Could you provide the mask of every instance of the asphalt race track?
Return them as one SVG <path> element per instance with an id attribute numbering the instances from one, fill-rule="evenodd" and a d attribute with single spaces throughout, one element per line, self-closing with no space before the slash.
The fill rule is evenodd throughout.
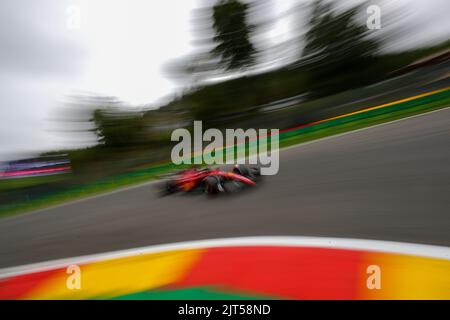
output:
<path id="1" fill-rule="evenodd" d="M 280 153 L 280 171 L 278 175 L 266 177 L 263 184 L 252 190 L 240 194 L 209 199 L 203 195 L 178 195 L 161 198 L 157 197 L 153 185 L 146 185 L 37 212 L 0 220 L 0 267 L 5 267 L 61 258 L 136 247 L 147 245 L 199 239 L 263 235 L 303 235 L 390 240 L 450 246 L 450 108 L 443 110 L 291 148 Z"/>

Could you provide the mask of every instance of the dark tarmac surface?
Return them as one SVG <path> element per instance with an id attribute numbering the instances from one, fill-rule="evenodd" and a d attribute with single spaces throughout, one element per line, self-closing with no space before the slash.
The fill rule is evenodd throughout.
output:
<path id="1" fill-rule="evenodd" d="M 266 235 L 286 235 L 319 236 L 389 240 L 450 246 L 450 108 L 436 112 L 299 146 L 280 152 L 280 172 L 274 176 L 267 176 L 258 188 L 234 195 L 223 195 L 211 200 L 203 195 L 178 195 L 161 198 L 156 196 L 154 185 L 146 185 L 32 213 L 0 220 L 0 268 L 55 259 L 164 243 L 212 238 Z"/>

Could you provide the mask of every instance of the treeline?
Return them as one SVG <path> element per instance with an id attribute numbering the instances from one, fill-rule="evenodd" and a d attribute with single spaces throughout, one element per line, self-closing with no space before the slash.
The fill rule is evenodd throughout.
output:
<path id="1" fill-rule="evenodd" d="M 305 34 L 301 38 L 304 44 L 297 60 L 276 70 L 250 75 L 244 71 L 256 63 L 254 58 L 258 54 L 250 39 L 250 35 L 255 32 L 255 27 L 248 24 L 247 17 L 253 7 L 236 0 L 225 0 L 219 2 L 210 9 L 212 13 L 210 22 L 214 36 L 211 40 L 212 50 L 189 60 L 179 62 L 169 70 L 178 75 L 183 74 L 188 79 L 203 79 L 232 70 L 241 72 L 241 76 L 234 79 L 206 85 L 204 81 L 199 81 L 183 94 L 164 106 L 160 110 L 189 112 L 192 118 L 217 126 L 219 119 L 275 101 L 303 94 L 310 100 L 319 98 L 347 90 L 369 85 L 391 77 L 396 71 L 424 56 L 450 46 L 450 42 L 428 48 L 388 54 L 383 53 L 384 39 L 375 36 L 357 16 L 366 9 L 362 5 L 343 10 L 339 7 L 340 1 L 313 1 L 310 6 L 301 10 L 308 10 L 309 16 Z"/>
<path id="2" fill-rule="evenodd" d="M 92 113 L 89 120 L 93 125 L 92 132 L 96 135 L 98 143 L 95 147 L 70 151 L 76 169 L 85 169 L 84 162 L 99 163 L 99 171 L 105 170 L 101 163 L 105 161 L 120 163 L 117 167 L 113 165 L 113 170 L 120 171 L 123 167 L 163 160 L 170 148 L 170 132 L 177 127 L 189 127 L 193 120 L 202 120 L 205 127 L 212 126 L 220 128 L 226 126 L 241 125 L 246 117 L 253 117 L 259 113 L 258 107 L 283 99 L 301 95 L 304 102 L 313 101 L 311 108 L 305 108 L 301 118 L 308 119 L 308 112 L 321 115 L 325 113 L 316 111 L 325 104 L 313 102 L 326 96 L 378 82 L 398 74 L 406 66 L 420 58 L 450 47 L 450 41 L 432 47 L 388 54 L 382 52 L 384 40 L 373 36 L 358 16 L 365 7 L 356 6 L 345 10 L 338 6 L 340 1 L 313 1 L 309 7 L 300 8 L 308 12 L 306 31 L 301 38 L 303 46 L 297 58 L 280 68 L 265 72 L 258 72 L 258 51 L 251 40 L 258 27 L 250 24 L 248 17 L 257 2 L 247 3 L 236 0 L 220 0 L 210 7 L 202 8 L 200 24 L 209 30 L 209 37 L 202 37 L 204 51 L 198 50 L 195 57 L 183 58 L 169 66 L 168 70 L 174 76 L 189 79 L 188 88 L 169 103 L 157 109 L 132 111 L 109 101 L 96 100 L 92 105 Z M 235 74 L 233 79 L 212 83 L 205 81 L 216 75 Z M 275 115 L 264 116 L 264 126 L 270 125 L 271 117 L 283 118 L 287 114 L 280 112 Z M 279 118 L 277 124 L 291 125 L 296 119 L 282 122 Z M 303 108 L 303 103 L 296 107 Z"/>

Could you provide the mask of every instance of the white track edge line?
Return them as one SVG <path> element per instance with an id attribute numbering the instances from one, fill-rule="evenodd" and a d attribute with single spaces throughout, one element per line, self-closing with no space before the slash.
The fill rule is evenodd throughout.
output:
<path id="1" fill-rule="evenodd" d="M 70 200 L 66 202 L 20 214 L 9 217 L 0 218 L 3 220 L 19 218 L 42 211 L 59 208 L 68 205 L 76 204 L 77 203 L 111 195 L 117 193 L 130 190 L 137 188 L 154 184 L 158 182 L 158 179 L 149 181 L 126 187 L 120 188 L 95 195 L 79 198 L 81 199 Z M 374 125 L 354 130 L 309 141 L 279 149 L 280 152 L 285 151 L 296 148 L 303 147 L 310 144 L 344 136 L 347 135 L 378 127 L 418 117 L 424 116 L 449 109 L 450 109 L 450 106 L 419 114 Z M 249 157 L 254 157 L 257 155 L 252 155 Z"/>
<path id="2" fill-rule="evenodd" d="M 154 245 L 109 252 L 55 260 L 19 266 L 0 269 L 0 278 L 15 276 L 22 274 L 45 271 L 65 267 L 72 264 L 83 264 L 96 262 L 104 260 L 114 259 L 153 253 L 160 253 L 169 251 L 223 247 L 262 246 L 308 247 L 359 250 L 375 252 L 390 253 L 450 260 L 450 247 L 389 241 L 348 238 L 320 237 L 294 236 L 256 236 L 252 237 L 237 237 L 214 239 L 179 242 L 170 244 Z"/>
<path id="3" fill-rule="evenodd" d="M 314 143 L 339 137 L 356 133 L 374 128 L 392 124 L 403 121 L 428 115 L 449 109 L 450 109 L 450 105 L 446 107 L 440 108 L 436 110 L 430 111 L 407 117 L 402 118 L 373 125 L 341 133 L 321 138 L 290 146 L 280 149 L 283 151 Z"/>

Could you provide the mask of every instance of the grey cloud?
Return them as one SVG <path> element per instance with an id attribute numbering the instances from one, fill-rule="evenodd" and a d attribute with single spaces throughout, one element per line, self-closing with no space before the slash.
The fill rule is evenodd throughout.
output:
<path id="1" fill-rule="evenodd" d="M 14 0 L 16 1 L 0 1 L 0 69 L 4 73 L 25 73 L 34 75 L 51 74 L 63 74 L 75 72 L 80 69 L 80 62 L 85 54 L 81 47 L 74 42 L 76 36 L 66 29 L 65 25 L 67 1 L 42 0 L 34 1 Z"/>
<path id="2" fill-rule="evenodd" d="M 80 40 L 76 33 L 72 33 L 65 27 L 66 9 L 69 1 L 61 0 L 6 0 L 0 2 L 0 158 L 12 152 L 25 151 L 37 151 L 57 146 L 57 140 L 55 135 L 49 132 L 49 124 L 47 120 L 52 109 L 56 107 L 59 97 L 80 74 L 86 55 Z"/>

